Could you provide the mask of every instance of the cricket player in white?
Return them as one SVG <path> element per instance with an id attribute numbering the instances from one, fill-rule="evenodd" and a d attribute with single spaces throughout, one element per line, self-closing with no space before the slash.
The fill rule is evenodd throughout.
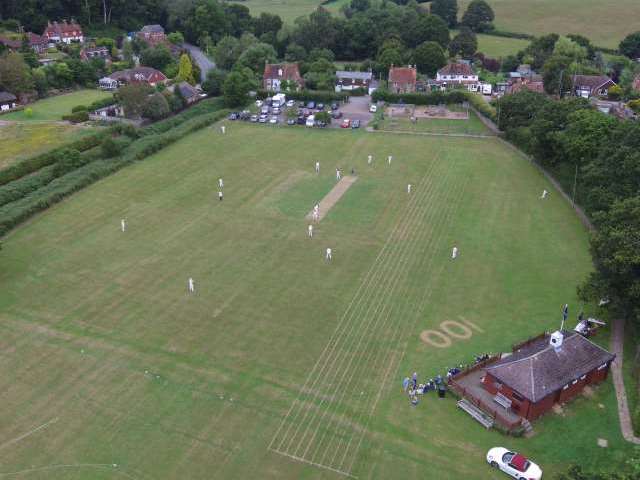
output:
<path id="1" fill-rule="evenodd" d="M 315 170 L 316 174 L 319 174 L 320 168 L 320 163 L 317 161 L 315 164 Z"/>
<path id="2" fill-rule="evenodd" d="M 310 224 L 308 227 L 308 234 L 309 238 L 312 238 L 313 236 L 313 225 Z"/>
<path id="3" fill-rule="evenodd" d="M 390 154 L 388 157 L 388 164 L 391 165 L 392 159 L 393 158 Z"/>
<path id="4" fill-rule="evenodd" d="M 195 291 L 194 281 L 193 278 L 189 277 L 188 282 L 188 289 L 189 293 L 194 293 Z"/>
<path id="5" fill-rule="evenodd" d="M 452 259 L 456 259 L 458 255 L 458 249 L 455 245 L 452 250 L 452 254 L 451 257 Z"/>
<path id="6" fill-rule="evenodd" d="M 341 173 L 339 168 L 337 168 L 336 171 L 336 179 L 339 180 L 341 179 Z"/>
<path id="7" fill-rule="evenodd" d="M 218 182 L 220 190 L 221 189 L 224 187 L 223 179 L 221 178 L 219 178 Z"/>
<path id="8" fill-rule="evenodd" d="M 125 219 L 121 219 L 121 231 L 124 233 L 126 229 L 126 223 Z"/>
<path id="9" fill-rule="evenodd" d="M 325 257 L 327 261 L 331 261 L 332 259 L 332 250 L 331 248 L 327 248 L 326 251 L 326 257 Z"/>
<path id="10" fill-rule="evenodd" d="M 545 189 L 544 189 L 540 198 L 541 199 L 546 199 L 546 196 L 547 198 L 549 192 Z"/>
<path id="11" fill-rule="evenodd" d="M 407 186 L 407 193 L 410 194 L 411 192 L 412 186 L 413 185 L 409 184 Z"/>
<path id="12" fill-rule="evenodd" d="M 226 128 L 223 124 L 220 128 L 222 134 L 225 134 L 226 130 Z"/>
<path id="13" fill-rule="evenodd" d="M 371 165 L 372 163 L 372 155 L 368 155 L 368 165 Z"/>
<path id="14" fill-rule="evenodd" d="M 224 200 L 223 199 L 223 192 L 221 191 L 218 192 L 219 200 L 220 201 Z"/>

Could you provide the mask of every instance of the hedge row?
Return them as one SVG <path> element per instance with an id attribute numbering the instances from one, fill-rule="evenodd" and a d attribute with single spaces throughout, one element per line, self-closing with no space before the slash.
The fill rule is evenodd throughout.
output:
<path id="1" fill-rule="evenodd" d="M 71 111 L 73 113 L 84 111 L 90 112 L 116 104 L 119 101 L 113 96 L 97 100 L 88 105 L 78 105 L 73 107 Z"/>
<path id="2" fill-rule="evenodd" d="M 536 37 L 534 35 L 523 33 L 517 32 L 513 32 L 501 30 L 494 29 L 484 32 L 482 34 L 493 36 L 501 37 L 519 39 L 532 40 Z"/>
<path id="3" fill-rule="evenodd" d="M 284 92 L 288 100 L 289 99 L 299 101 L 312 101 L 324 103 L 339 102 L 344 102 L 350 96 L 349 93 L 345 92 L 338 93 L 333 91 L 325 91 L 303 90 L 296 92 Z M 275 92 L 263 90 L 259 90 L 256 95 L 256 98 L 263 99 L 272 96 L 278 92 Z"/>
<path id="4" fill-rule="evenodd" d="M 372 95 L 372 100 L 398 104 L 400 103 L 418 105 L 460 104 L 468 100 L 466 91 L 456 90 L 446 92 L 418 93 L 396 94 L 390 92 L 386 90 L 376 90 Z"/>
<path id="5" fill-rule="evenodd" d="M 37 213 L 60 201 L 69 195 L 120 169 L 136 161 L 141 160 L 195 131 L 208 126 L 223 118 L 228 114 L 228 110 L 222 110 L 183 122 L 179 127 L 158 135 L 149 135 L 132 143 L 121 156 L 110 159 L 99 159 L 72 171 L 52 181 L 47 185 L 29 194 L 17 201 L 0 207 L 0 236 L 4 235 L 12 228 Z"/>
<path id="6" fill-rule="evenodd" d="M 467 100 L 478 112 L 495 123 L 497 123 L 497 113 L 495 108 L 484 100 L 480 95 L 475 94 L 471 92 L 466 93 Z"/>
<path id="7" fill-rule="evenodd" d="M 182 124 L 191 119 L 203 115 L 213 113 L 220 110 L 223 106 L 223 102 L 222 98 L 214 98 L 212 99 L 206 99 L 199 102 L 193 106 L 175 115 L 164 120 L 159 121 L 152 124 L 139 130 L 140 136 L 163 133 Z"/>
<path id="8" fill-rule="evenodd" d="M 59 152 L 69 149 L 75 150 L 82 152 L 95 147 L 101 143 L 107 136 L 111 135 L 112 131 L 110 129 L 86 136 L 78 140 L 39 155 L 25 159 L 7 168 L 0 171 L 0 185 L 3 185 L 36 171 L 57 161 Z"/>

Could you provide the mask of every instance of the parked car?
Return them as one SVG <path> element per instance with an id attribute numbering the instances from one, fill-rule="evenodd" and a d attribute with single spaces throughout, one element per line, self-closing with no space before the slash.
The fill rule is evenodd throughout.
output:
<path id="1" fill-rule="evenodd" d="M 502 447 L 494 447 L 487 452 L 487 462 L 493 467 L 501 470 L 517 480 L 540 480 L 542 477 L 542 471 L 540 467 L 522 455 L 508 450 Z"/>
<path id="2" fill-rule="evenodd" d="M 320 128 L 325 128 L 327 124 L 323 121 L 316 121 L 316 126 Z"/>
<path id="3" fill-rule="evenodd" d="M 338 111 L 332 111 L 331 115 L 333 119 L 337 119 L 342 118 L 343 115 L 342 112 Z"/>
<path id="4" fill-rule="evenodd" d="M 377 106 L 375 105 L 371 105 L 369 109 L 370 112 L 372 113 L 376 113 L 377 111 Z"/>
<path id="5" fill-rule="evenodd" d="M 251 113 L 247 110 L 243 110 L 239 115 L 239 119 L 242 120 L 247 120 L 251 117 Z"/>
<path id="6" fill-rule="evenodd" d="M 287 125 L 295 125 L 296 123 L 296 119 L 290 118 L 287 121 Z M 299 119 L 298 120 L 299 122 Z"/>
<path id="7" fill-rule="evenodd" d="M 273 97 L 267 97 L 264 102 L 267 106 L 272 106 L 273 99 L 271 98 Z"/>
<path id="8" fill-rule="evenodd" d="M 267 115 L 261 115 L 259 118 L 259 123 L 266 123 L 268 118 Z"/>
<path id="9" fill-rule="evenodd" d="M 299 125 L 305 125 L 306 121 L 306 118 L 303 116 L 299 116 L 297 119 L 296 123 Z"/>
<path id="10" fill-rule="evenodd" d="M 254 122 L 258 122 L 258 115 L 254 115 L 256 114 L 252 115 L 251 114 L 250 121 L 256 123 Z"/>
<path id="11" fill-rule="evenodd" d="M 239 114 L 235 112 L 233 112 L 229 114 L 228 117 L 229 120 L 237 120 Z"/>
<path id="12" fill-rule="evenodd" d="M 324 110 L 324 104 L 322 103 L 318 103 L 316 108 L 318 109 L 316 110 Z"/>
<path id="13" fill-rule="evenodd" d="M 263 101 L 261 100 L 256 100 L 255 105 L 259 108 L 263 106 Z"/>
<path id="14" fill-rule="evenodd" d="M 309 115 L 311 116 L 307 117 L 305 125 L 307 126 L 305 127 L 314 127 L 315 125 L 315 119 L 314 115 Z"/>
<path id="15" fill-rule="evenodd" d="M 315 108 L 316 105 L 314 101 L 310 101 L 308 102 L 306 107 L 309 109 L 315 109 Z"/>
<path id="16" fill-rule="evenodd" d="M 263 106 L 260 111 L 262 115 L 264 115 L 268 114 L 270 109 L 269 108 L 268 106 Z"/>
<path id="17" fill-rule="evenodd" d="M 286 102 L 286 106 L 290 108 L 295 106 L 295 101 L 294 100 L 290 100 Z"/>
<path id="18" fill-rule="evenodd" d="M 360 127 L 360 120 L 356 119 L 357 120 L 353 120 L 351 126 L 352 129 L 356 129 Z"/>
<path id="19" fill-rule="evenodd" d="M 278 122 L 278 117 L 274 115 L 269 119 L 269 123 L 273 124 L 277 124 Z"/>
<path id="20" fill-rule="evenodd" d="M 344 119 L 341 125 L 341 128 L 350 128 L 351 124 L 350 120 L 348 119 Z"/>
<path id="21" fill-rule="evenodd" d="M 332 103 L 331 106 L 331 110 L 338 110 L 339 107 L 337 103 Z"/>
<path id="22" fill-rule="evenodd" d="M 279 107 L 276 107 L 272 109 L 272 114 L 275 115 L 280 115 L 281 111 Z"/>

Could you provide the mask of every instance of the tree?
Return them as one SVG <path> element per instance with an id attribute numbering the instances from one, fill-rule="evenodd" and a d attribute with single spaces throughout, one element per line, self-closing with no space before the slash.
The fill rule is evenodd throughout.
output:
<path id="1" fill-rule="evenodd" d="M 204 92 L 211 96 L 218 96 L 222 94 L 223 85 L 226 77 L 226 72 L 217 68 L 209 71 L 207 74 L 206 80 L 203 82 L 202 87 Z"/>
<path id="2" fill-rule="evenodd" d="M 563 153 L 568 161 L 575 165 L 582 166 L 583 164 L 591 162 L 605 144 L 610 141 L 609 136 L 610 132 L 615 128 L 616 123 L 616 119 L 584 105 L 584 107 L 569 114 L 562 130 L 558 133 L 559 139 L 563 146 Z"/>
<path id="3" fill-rule="evenodd" d="M 432 42 L 428 41 L 421 44 L 413 51 L 413 60 L 419 72 L 430 76 L 431 77 L 435 76 L 437 70 L 445 66 L 447 61 L 442 47 L 436 42 Z"/>
<path id="4" fill-rule="evenodd" d="M 394 48 L 385 49 L 378 55 L 377 60 L 376 69 L 380 72 L 386 75 L 388 72 L 390 67 L 393 65 L 399 66 L 404 64 L 404 59 L 402 53 L 398 49 Z"/>
<path id="5" fill-rule="evenodd" d="M 533 59 L 531 63 L 533 69 L 537 71 L 541 69 L 545 63 L 553 53 L 556 43 L 559 38 L 557 34 L 544 35 L 533 40 L 525 50 L 524 53 L 528 56 L 532 57 Z"/>
<path id="6" fill-rule="evenodd" d="M 195 85 L 194 72 L 193 66 L 190 57 L 185 53 L 183 53 L 180 58 L 178 74 L 176 78 L 177 82 L 185 81 L 192 85 Z"/>
<path id="7" fill-rule="evenodd" d="M 167 40 L 173 44 L 176 45 L 180 45 L 184 43 L 185 42 L 184 35 L 180 32 L 172 32 L 167 35 Z"/>
<path id="8" fill-rule="evenodd" d="M 230 70 L 238 59 L 242 52 L 241 47 L 240 40 L 231 36 L 225 36 L 217 43 L 213 50 L 213 54 L 217 67 L 221 68 L 225 70 Z"/>
<path id="9" fill-rule="evenodd" d="M 328 111 L 322 111 L 315 114 L 315 120 L 320 122 L 324 122 L 328 126 L 331 122 L 332 118 Z"/>
<path id="10" fill-rule="evenodd" d="M 464 14 L 461 21 L 462 25 L 466 26 L 475 32 L 481 32 L 491 30 L 493 27 L 492 23 L 495 17 L 494 13 L 490 6 L 486 2 L 485 0 L 472 0 Z"/>
<path id="11" fill-rule="evenodd" d="M 240 55 L 237 62 L 237 66 L 250 68 L 255 74 L 263 74 L 265 63 L 271 63 L 275 62 L 277 58 L 277 54 L 273 46 L 265 43 L 258 43 L 250 47 Z"/>
<path id="12" fill-rule="evenodd" d="M 525 90 L 514 94 L 504 96 L 498 100 L 499 118 L 499 128 L 504 131 L 513 128 L 528 126 L 541 108 L 552 101 L 542 94 Z"/>
<path id="13" fill-rule="evenodd" d="M 595 48 L 591 42 L 587 37 L 577 34 L 570 34 L 566 36 L 568 38 L 582 47 L 586 49 L 587 54 L 587 58 L 593 59 L 596 53 Z"/>
<path id="14" fill-rule="evenodd" d="M 369 9 L 370 7 L 370 1 L 368 0 L 351 0 L 350 6 L 352 10 L 360 12 L 364 12 L 364 11 Z"/>
<path id="15" fill-rule="evenodd" d="M 457 20 L 458 8 L 457 0 L 433 0 L 431 4 L 431 8 L 430 10 L 431 14 L 437 15 L 445 21 L 450 28 L 454 28 L 457 24 Z"/>
<path id="16" fill-rule="evenodd" d="M 142 112 L 144 106 L 153 90 L 152 88 L 145 84 L 132 84 L 121 87 L 115 95 L 122 106 L 127 117 L 138 117 Z"/>
<path id="17" fill-rule="evenodd" d="M 249 68 L 245 67 L 232 71 L 226 78 L 223 85 L 223 90 L 224 102 L 227 107 L 233 107 L 244 106 L 248 99 L 248 93 L 257 86 L 253 73 Z"/>
<path id="18" fill-rule="evenodd" d="M 148 98 L 144 105 L 142 109 L 142 115 L 146 118 L 156 121 L 166 117 L 170 112 L 170 108 L 168 102 L 166 98 L 163 94 L 159 93 L 155 93 Z"/>
<path id="19" fill-rule="evenodd" d="M 259 17 L 253 19 L 253 28 L 254 34 L 258 37 L 264 34 L 271 33 L 275 34 L 281 29 L 283 24 L 282 19 L 278 15 L 262 12 Z"/>
<path id="20" fill-rule="evenodd" d="M 129 67 L 133 66 L 133 56 L 134 54 L 132 42 L 125 40 L 123 43 L 122 52 L 122 56 L 123 60 Z"/>
<path id="21" fill-rule="evenodd" d="M 476 34 L 468 28 L 463 27 L 458 34 L 454 37 L 449 45 L 449 52 L 451 56 L 455 56 L 460 55 L 464 58 L 471 58 L 477 50 L 478 44 Z"/>
<path id="22" fill-rule="evenodd" d="M 403 38 L 410 47 L 414 47 L 425 41 L 434 41 L 439 43 L 443 48 L 447 48 L 450 40 L 449 30 L 445 21 L 438 16 L 434 15 L 423 15 L 419 16 L 414 25 L 406 28 Z M 411 14 L 413 18 L 416 14 Z"/>
<path id="23" fill-rule="evenodd" d="M 33 81 L 31 73 L 27 65 L 20 54 L 16 53 L 9 53 L 0 58 L 0 88 L 16 95 L 30 91 L 33 87 Z"/>
<path id="24" fill-rule="evenodd" d="M 554 56 L 561 56 L 569 58 L 573 62 L 579 62 L 584 61 L 587 57 L 587 49 L 581 46 L 577 43 L 566 37 L 560 37 L 556 42 L 554 46 L 553 53 Z"/>
<path id="25" fill-rule="evenodd" d="M 545 91 L 550 94 L 556 94 L 562 96 L 565 92 L 570 91 L 572 86 L 571 79 L 571 72 L 569 68 L 572 62 L 570 58 L 558 55 L 559 56 L 554 55 L 547 60 L 543 68 L 543 81 Z"/>
<path id="26" fill-rule="evenodd" d="M 143 50 L 141 54 L 140 61 L 142 65 L 151 67 L 159 70 L 163 70 L 174 61 L 170 51 L 165 45 L 159 44 L 157 46 Z"/>
<path id="27" fill-rule="evenodd" d="M 231 29 L 230 18 L 225 14 L 225 10 L 221 4 L 215 0 L 195 0 L 192 4 L 191 8 L 184 18 L 183 26 L 183 31 L 186 39 L 192 42 L 196 42 L 205 35 L 210 35 L 213 40 L 217 41 L 225 35 L 231 33 Z"/>
<path id="28" fill-rule="evenodd" d="M 620 42 L 619 47 L 619 51 L 624 55 L 632 59 L 640 58 L 640 31 L 638 31 L 628 35 Z"/>
<path id="29" fill-rule="evenodd" d="M 307 72 L 304 75 L 305 83 L 310 89 L 321 90 L 333 90 L 335 83 L 335 68 L 334 64 L 325 58 L 321 58 L 309 65 Z"/>
<path id="30" fill-rule="evenodd" d="M 305 61 L 307 57 L 307 51 L 301 46 L 294 43 L 290 43 L 286 48 L 285 59 L 288 62 L 298 62 Z"/>

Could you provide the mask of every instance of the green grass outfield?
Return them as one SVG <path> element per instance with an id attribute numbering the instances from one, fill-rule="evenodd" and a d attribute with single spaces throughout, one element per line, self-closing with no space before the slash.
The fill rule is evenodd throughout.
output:
<path id="1" fill-rule="evenodd" d="M 36 102 L 26 107 L 31 109 L 33 113 L 31 117 L 27 117 L 24 110 L 11 113 L 2 116 L 2 120 L 32 121 L 41 120 L 53 121 L 54 120 L 61 120 L 63 115 L 70 114 L 73 107 L 80 105 L 88 105 L 95 101 L 111 96 L 112 93 L 95 89 L 85 89 L 70 93 L 47 98 Z"/>
<path id="2" fill-rule="evenodd" d="M 548 477 L 576 459 L 587 468 L 619 465 L 630 451 L 619 434 L 612 383 L 606 382 L 590 400 L 582 398 L 566 407 L 562 417 L 552 414 L 537 422 L 533 439 L 513 439 L 483 428 L 456 408 L 454 399 L 428 395 L 413 409 L 400 389 L 404 375 L 432 376 L 481 352 L 507 350 L 512 343 L 559 325 L 559 306 L 567 301 L 576 312 L 575 286 L 591 270 L 587 234 L 571 209 L 554 191 L 546 202 L 538 199 L 543 188 L 552 189 L 539 172 L 496 139 L 458 138 L 262 126 L 229 122 L 226 136 L 215 127 L 195 133 L 148 159 L 95 184 L 14 230 L 4 241 L 0 257 L 0 426 L 1 476 L 17 471 L 36 479 L 341 479 L 340 473 L 291 459 L 297 457 L 363 478 L 503 479 L 483 459 L 490 446 L 502 445 L 523 451 L 542 465 Z M 359 179 L 316 228 L 314 239 L 307 238 L 306 212 L 334 186 L 334 168 L 355 169 Z M 477 325 L 469 339 L 454 339 L 446 349 L 422 343 L 420 333 L 463 318 Z M 217 177 L 225 180 L 225 201 L 217 201 Z M 195 278 L 197 294 L 188 296 L 186 289 L 188 276 Z M 333 247 L 333 261 L 327 264 L 322 256 L 327 246 Z M 461 249 L 455 263 L 449 257 L 453 243 Z M 596 446 L 597 437 L 610 441 L 607 450 Z M 321 175 L 312 174 L 314 161 L 321 161 Z M 129 223 L 126 233 L 119 232 L 122 217 Z M 375 155 L 373 167 L 366 166 L 367 154 Z M 406 194 L 406 183 L 415 185 L 411 196 Z M 394 155 L 391 167 L 382 159 Z"/>

